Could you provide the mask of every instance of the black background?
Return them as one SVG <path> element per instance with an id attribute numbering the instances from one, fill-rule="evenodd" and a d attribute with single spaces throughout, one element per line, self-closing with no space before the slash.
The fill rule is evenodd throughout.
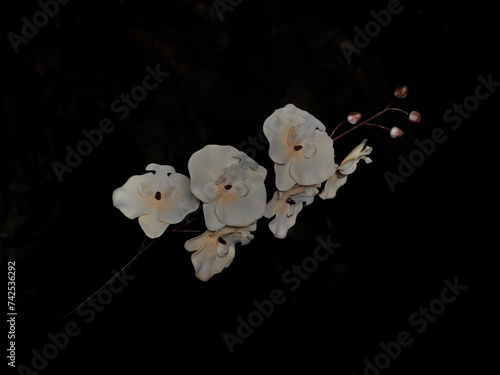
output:
<path id="1" fill-rule="evenodd" d="M 495 10 L 477 3 L 402 1 L 403 10 L 348 63 L 339 45 L 353 40 L 356 26 L 362 28 L 373 19 L 369 11 L 387 8 L 387 2 L 263 1 L 244 0 L 220 20 L 211 1 L 73 1 L 61 7 L 56 16 L 15 53 L 7 37 L 8 32 L 21 33 L 23 15 L 29 19 L 40 9 L 36 2 L 7 1 L 1 7 L 3 116 L 0 135 L 0 232 L 10 236 L 2 241 L 2 273 L 8 260 L 16 260 L 17 363 L 31 367 L 32 349 L 41 351 L 48 341 L 47 334 L 59 332 L 68 321 L 74 321 L 82 330 L 41 372 L 48 374 L 208 372 L 237 373 L 252 369 L 288 372 L 302 368 L 310 372 L 362 374 L 366 357 L 371 361 L 381 352 L 380 343 L 393 341 L 401 331 L 409 331 L 414 340 L 382 374 L 442 374 L 464 369 L 476 373 L 487 368 L 495 352 L 487 340 L 498 341 L 490 319 L 495 293 L 490 291 L 493 273 L 486 270 L 487 256 L 495 250 L 496 201 L 492 195 L 496 180 L 494 139 L 498 126 L 498 93 L 493 94 L 454 131 L 442 118 L 445 111 L 474 93 L 480 76 L 498 81 L 496 54 L 498 43 Z M 73 313 L 62 324 L 59 320 L 102 285 L 134 256 L 145 237 L 136 220 L 127 220 L 111 203 L 111 193 L 133 175 L 142 174 L 148 163 L 169 164 L 186 175 L 189 156 L 207 144 L 239 146 L 251 136 L 257 136 L 266 117 L 289 102 L 313 114 L 331 131 L 353 109 L 367 117 L 385 107 L 399 84 L 409 86 L 409 97 L 394 104 L 406 110 L 419 110 L 423 122 L 411 125 L 400 112 L 385 115 L 377 123 L 403 128 L 405 136 L 397 140 L 374 128 L 362 128 L 335 142 L 337 163 L 365 137 L 373 148 L 371 165 L 362 162 L 334 200 L 318 200 L 303 210 L 286 240 L 277 240 L 267 228 L 268 219 L 260 219 L 254 241 L 238 249 L 232 265 L 205 284 L 197 279 L 183 243 L 195 233 L 169 233 L 158 239 L 126 272 L 136 278 L 89 324 Z M 287 299 L 231 355 L 221 335 L 236 332 L 238 315 L 245 319 L 255 309 L 251 301 L 268 299 L 273 289 L 282 289 Z M 101 118 L 112 118 L 117 128 L 59 183 L 51 164 L 65 161 L 67 145 L 74 148 L 83 138 L 81 131 L 97 128 Z M 387 171 L 397 173 L 400 155 L 407 158 L 416 147 L 414 139 L 424 140 L 439 126 L 449 137 L 392 193 L 383 175 Z M 110 109 L 110 103 L 142 82 L 147 65 L 171 73 L 123 122 Z M 314 253 L 318 236 L 342 244 L 295 292 L 282 282 L 283 272 Z M 441 295 L 445 279 L 469 286 L 422 334 L 409 324 L 409 316 Z M 267 181 L 269 199 L 274 189 L 274 171 L 265 147 L 254 159 L 269 170 Z M 184 229 L 205 229 L 201 218 Z"/>

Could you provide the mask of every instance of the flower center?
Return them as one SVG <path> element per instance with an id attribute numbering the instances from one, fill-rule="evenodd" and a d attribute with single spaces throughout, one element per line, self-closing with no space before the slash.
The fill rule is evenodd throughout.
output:
<path id="1" fill-rule="evenodd" d="M 228 243 L 221 237 L 218 237 L 218 242 L 224 245 Z"/>
<path id="2" fill-rule="evenodd" d="M 258 168 L 258 164 L 242 152 L 239 152 L 234 156 L 240 159 L 240 161 L 228 166 L 223 169 L 215 182 L 216 185 L 223 186 L 226 192 L 232 191 L 236 195 L 241 198 L 247 196 L 250 190 L 250 186 L 246 182 L 248 174 L 248 169 L 251 168 L 255 170 Z"/>
<path id="3" fill-rule="evenodd" d="M 287 198 L 286 203 L 291 205 L 295 205 L 296 203 L 293 199 L 289 198 Z"/>
<path id="4" fill-rule="evenodd" d="M 295 147 L 294 145 L 294 150 L 297 151 L 298 151 L 304 147 L 300 145 L 296 145 Z"/>
<path id="5" fill-rule="evenodd" d="M 161 198 L 161 192 L 157 191 L 155 194 L 155 196 L 154 196 L 156 200 L 160 200 Z"/>

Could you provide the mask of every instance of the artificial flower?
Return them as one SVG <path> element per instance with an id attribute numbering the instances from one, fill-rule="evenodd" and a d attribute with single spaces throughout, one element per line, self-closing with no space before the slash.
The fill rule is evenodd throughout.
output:
<path id="1" fill-rule="evenodd" d="M 255 237 L 250 233 L 256 230 L 256 223 L 245 227 L 233 227 L 227 226 L 215 232 L 207 230 L 199 236 L 189 240 L 185 244 L 185 249 L 193 253 L 191 258 L 195 271 L 196 276 L 203 281 L 207 281 L 214 275 L 220 272 L 231 264 L 235 256 L 235 244 L 239 242 L 242 245 L 246 245 Z"/>
<path id="2" fill-rule="evenodd" d="M 244 153 L 231 146 L 208 145 L 192 155 L 188 163 L 188 167 L 191 178 L 191 189 L 194 195 L 203 202 L 203 211 L 207 228 L 212 231 L 217 231 L 225 226 L 244 227 L 254 222 L 264 214 L 266 202 L 266 191 L 264 183 L 267 171 Z"/>
<path id="3" fill-rule="evenodd" d="M 323 199 L 330 199 L 335 197 L 338 189 L 346 183 L 348 175 L 353 173 L 357 169 L 357 164 L 360 160 L 364 160 L 367 164 L 373 162 L 368 156 L 372 151 L 372 147 L 364 147 L 367 141 L 366 138 L 363 142 L 351 151 L 337 168 L 335 172 L 326 182 L 323 191 L 318 195 Z"/>
<path id="4" fill-rule="evenodd" d="M 276 185 L 279 191 L 287 191 L 297 184 L 305 186 L 321 183 L 334 174 L 335 170 L 333 141 L 325 131 L 325 126 L 311 114 L 296 107 L 291 103 L 277 110 L 264 122 L 264 133 L 270 144 L 269 155 L 275 163 Z"/>
<path id="5" fill-rule="evenodd" d="M 175 172 L 174 167 L 155 164 L 149 164 L 145 170 L 155 172 L 130 177 L 124 185 L 113 192 L 112 198 L 114 206 L 130 219 L 139 218 L 139 224 L 147 236 L 151 238 L 156 238 L 163 234 L 168 226 L 182 221 L 187 214 L 196 210 L 200 203 L 190 190 L 190 179 L 186 176 Z"/>
<path id="6" fill-rule="evenodd" d="M 304 205 L 308 205 L 312 203 L 316 194 L 318 194 L 318 188 L 320 184 L 312 186 L 296 186 L 285 192 L 279 191 L 275 192 L 272 199 L 268 202 L 264 216 L 268 218 L 275 216 L 274 220 L 269 223 L 269 227 L 275 236 L 276 237 L 281 239 L 286 237 L 288 230 L 295 224 L 298 213 L 301 211 Z"/>

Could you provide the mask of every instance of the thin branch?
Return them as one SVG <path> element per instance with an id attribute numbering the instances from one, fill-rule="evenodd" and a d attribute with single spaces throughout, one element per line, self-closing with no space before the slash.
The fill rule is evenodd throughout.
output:
<path id="1" fill-rule="evenodd" d="M 146 240 L 148 239 L 144 239 L 139 249 L 133 258 L 132 258 L 102 286 L 99 289 L 89 296 L 82 302 L 59 320 L 56 325 L 58 325 L 82 306 L 104 289 L 118 277 L 123 271 L 129 267 L 150 247 L 158 240 L 155 238 L 145 246 Z M 198 215 L 185 223 L 179 225 L 169 230 L 169 232 L 181 232 L 180 227 L 181 228 L 185 226 L 198 219 Z M 184 230 L 182 232 L 199 232 L 194 230 Z"/>

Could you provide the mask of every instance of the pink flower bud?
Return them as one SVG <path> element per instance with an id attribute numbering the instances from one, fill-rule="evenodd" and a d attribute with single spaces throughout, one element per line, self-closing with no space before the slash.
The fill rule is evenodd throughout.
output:
<path id="1" fill-rule="evenodd" d="M 397 87 L 394 92 L 394 96 L 397 98 L 402 99 L 406 97 L 408 93 L 408 87 L 406 86 L 399 86 L 401 87 Z"/>
<path id="2" fill-rule="evenodd" d="M 393 138 L 399 138 L 404 135 L 404 132 L 400 129 L 396 127 L 392 127 L 390 131 L 390 136 Z"/>
<path id="3" fill-rule="evenodd" d="M 350 112 L 347 117 L 348 122 L 352 124 L 354 124 L 358 123 L 362 116 L 361 113 L 357 112 Z"/>
<path id="4" fill-rule="evenodd" d="M 416 123 L 420 122 L 421 118 L 421 117 L 420 113 L 416 111 L 411 111 L 409 115 L 409 121 L 415 123 Z"/>

